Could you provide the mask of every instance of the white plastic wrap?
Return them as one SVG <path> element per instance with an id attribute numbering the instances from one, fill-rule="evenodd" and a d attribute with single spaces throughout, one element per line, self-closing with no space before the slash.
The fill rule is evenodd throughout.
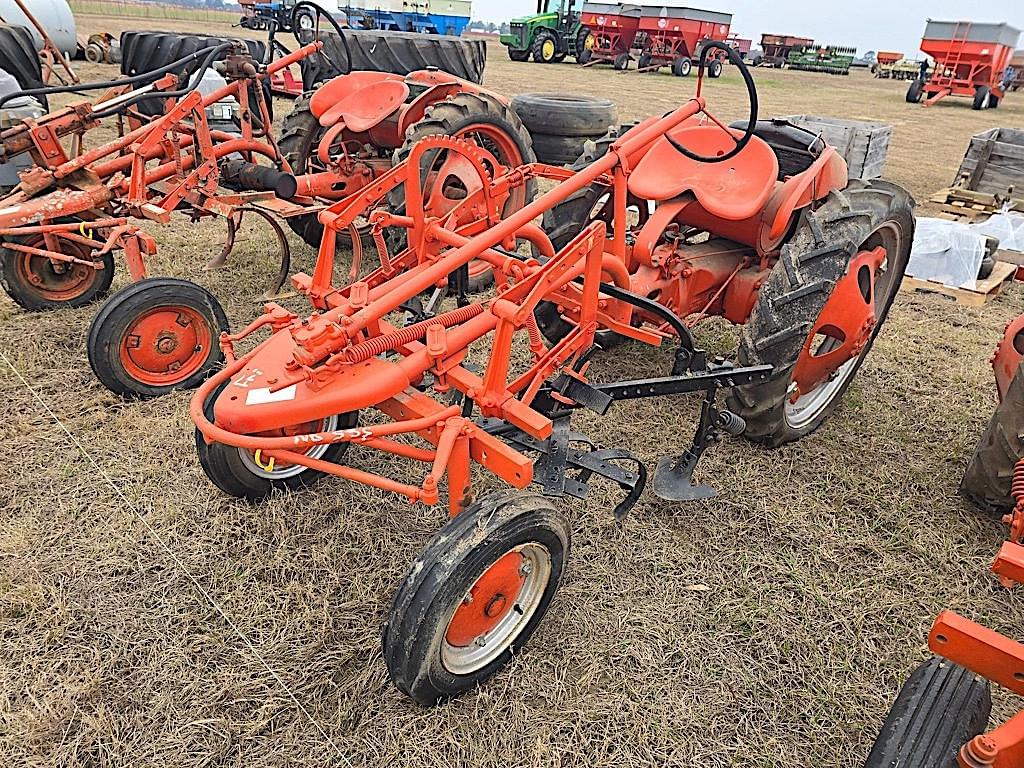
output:
<path id="1" fill-rule="evenodd" d="M 986 221 L 972 226 L 977 233 L 987 235 L 999 239 L 1000 249 L 1019 252 L 1024 252 L 1024 215 L 1013 212 L 995 214 Z"/>
<path id="2" fill-rule="evenodd" d="M 919 279 L 937 281 L 951 287 L 974 287 L 985 252 L 985 237 L 972 226 L 966 223 L 930 218 L 918 218 L 911 256 L 907 268 L 907 274 Z"/>

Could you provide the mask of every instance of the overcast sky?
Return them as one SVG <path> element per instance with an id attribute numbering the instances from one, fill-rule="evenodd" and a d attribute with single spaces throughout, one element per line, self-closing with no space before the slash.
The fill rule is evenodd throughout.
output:
<path id="1" fill-rule="evenodd" d="M 796 0 L 678 0 L 668 4 L 729 12 L 733 14 L 733 31 L 759 42 L 762 32 L 810 37 L 821 43 L 857 46 L 861 54 L 870 49 L 900 51 L 914 58 L 928 17 L 941 20 L 957 20 L 968 15 L 974 22 L 1005 22 L 1019 29 L 1024 29 L 1024 2 L 1017 0 L 998 1 L 986 0 L 845 0 L 838 2 Z M 498 22 L 536 11 L 536 0 L 473 0 L 473 19 Z"/>

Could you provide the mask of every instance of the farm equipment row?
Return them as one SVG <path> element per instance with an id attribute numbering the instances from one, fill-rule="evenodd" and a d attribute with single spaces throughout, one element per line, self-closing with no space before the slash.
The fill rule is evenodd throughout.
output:
<path id="1" fill-rule="evenodd" d="M 667 66 L 678 76 L 687 76 L 701 56 L 704 46 L 711 40 L 727 40 L 730 30 L 732 14 L 692 9 L 622 3 L 583 3 L 561 0 L 555 9 L 554 0 L 540 1 L 537 16 L 512 20 L 510 33 L 501 37 L 513 61 L 526 61 L 531 55 L 539 63 L 558 63 L 571 54 L 583 67 L 610 63 L 617 70 L 626 71 L 635 60 L 640 71 L 657 71 Z M 718 52 L 709 59 L 707 74 L 711 77 L 720 77 L 726 58 L 724 54 Z"/>

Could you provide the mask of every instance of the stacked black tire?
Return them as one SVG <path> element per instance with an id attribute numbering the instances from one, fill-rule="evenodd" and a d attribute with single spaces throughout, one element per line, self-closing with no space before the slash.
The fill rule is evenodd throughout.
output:
<path id="1" fill-rule="evenodd" d="M 0 68 L 15 78 L 23 90 L 39 88 L 44 87 L 40 62 L 32 36 L 25 27 L 0 24 Z M 45 96 L 37 96 L 37 100 L 47 109 L 48 105 Z"/>
<path id="2" fill-rule="evenodd" d="M 575 163 L 583 154 L 588 141 L 597 141 L 604 137 L 610 126 L 617 124 L 617 110 L 614 103 L 604 98 L 558 94 L 526 93 L 513 98 L 512 108 L 529 131 L 533 141 L 533 148 L 539 162 L 555 165 L 569 165 Z"/>
<path id="3" fill-rule="evenodd" d="M 121 72 L 125 75 L 132 76 L 156 70 L 203 49 L 229 42 L 230 38 L 201 36 L 173 33 L 138 31 L 127 31 L 122 33 L 120 40 L 121 55 Z M 140 102 L 139 109 L 143 114 L 157 115 L 162 113 L 164 102 L 160 98 Z M 266 50 L 265 44 L 261 41 L 245 40 L 249 53 L 257 61 L 262 61 Z M 198 62 L 182 68 L 178 75 L 199 66 Z M 221 57 L 227 56 L 226 51 Z"/>
<path id="4" fill-rule="evenodd" d="M 316 85 L 348 71 L 378 71 L 402 74 L 433 67 L 468 81 L 482 83 L 486 61 L 486 41 L 464 39 L 460 37 L 374 30 L 344 30 L 348 51 L 335 31 L 321 31 L 319 37 L 324 43 L 323 54 L 310 57 L 302 62 L 303 85 L 306 91 L 312 90 Z"/>

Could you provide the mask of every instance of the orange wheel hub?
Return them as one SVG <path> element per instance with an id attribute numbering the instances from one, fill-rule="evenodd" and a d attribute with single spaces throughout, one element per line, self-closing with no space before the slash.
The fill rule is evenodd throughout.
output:
<path id="1" fill-rule="evenodd" d="M 163 306 L 152 309 L 141 315 L 130 324 L 122 337 L 119 352 L 120 361 L 126 372 L 138 381 L 151 386 L 169 386 L 185 381 L 202 368 L 210 353 L 213 340 L 211 331 L 205 318 L 193 308 L 182 306 Z"/>
<path id="2" fill-rule="evenodd" d="M 526 574 L 523 569 L 525 561 L 520 552 L 509 552 L 487 569 L 480 577 L 465 597 L 449 623 L 445 638 L 451 646 L 466 647 L 495 628 L 514 606 L 526 580 Z"/>
<path id="3" fill-rule="evenodd" d="M 830 380 L 845 364 L 861 355 L 870 340 L 877 322 L 875 303 L 875 280 L 886 257 L 886 249 L 879 247 L 871 251 L 860 252 L 851 260 L 847 272 L 836 283 L 834 289 L 813 326 L 799 357 L 793 373 L 794 391 L 790 394 L 793 402 Z"/>

